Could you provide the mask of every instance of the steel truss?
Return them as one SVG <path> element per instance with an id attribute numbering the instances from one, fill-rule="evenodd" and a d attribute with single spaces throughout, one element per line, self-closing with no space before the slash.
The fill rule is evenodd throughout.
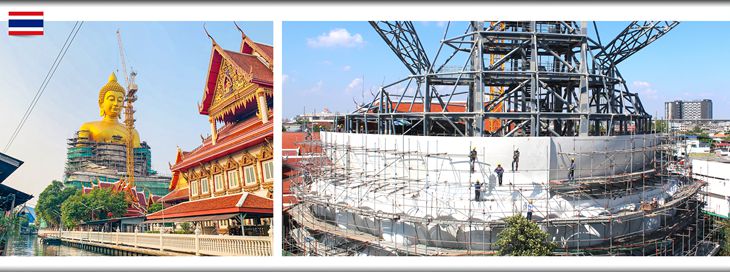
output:
<path id="1" fill-rule="evenodd" d="M 630 92 L 616 65 L 674 28 L 679 22 L 633 22 L 621 33 L 605 46 L 589 37 L 586 22 L 545 21 L 519 22 L 469 22 L 465 31 L 453 35 L 452 24 L 448 24 L 436 55 L 431 61 L 424 50 L 413 24 L 409 22 L 372 22 L 370 23 L 412 74 L 394 83 L 383 86 L 370 102 L 340 119 L 346 131 L 362 133 L 459 136 L 570 136 L 639 134 L 650 133 L 652 116 L 646 112 L 637 94 Z"/>

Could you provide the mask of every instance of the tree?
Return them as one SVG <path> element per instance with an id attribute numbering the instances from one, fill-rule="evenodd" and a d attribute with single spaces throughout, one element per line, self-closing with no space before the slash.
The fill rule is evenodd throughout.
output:
<path id="1" fill-rule="evenodd" d="M 151 204 L 147 210 L 147 214 L 151 214 L 155 212 L 159 211 L 163 209 L 163 205 L 160 203 L 153 203 L 152 206 Z"/>
<path id="2" fill-rule="evenodd" d="M 115 192 L 110 189 L 105 188 L 103 189 L 95 189 L 86 194 L 78 193 L 68 199 L 62 204 L 61 211 L 64 226 L 68 228 L 72 228 L 85 221 L 94 220 L 98 220 L 121 217 L 125 214 L 130 203 L 126 198 L 125 193 L 121 192 Z"/>
<path id="3" fill-rule="evenodd" d="M 668 125 L 666 120 L 655 120 L 654 123 L 654 129 L 655 131 L 660 133 L 662 132 L 666 132 L 667 130 Z"/>
<path id="4" fill-rule="evenodd" d="M 90 208 L 86 207 L 84 203 L 84 197 L 80 192 L 70 197 L 65 201 L 63 203 L 61 207 L 61 212 L 63 225 L 67 228 L 72 228 L 78 225 L 82 221 L 89 221 L 91 218 L 91 212 Z"/>
<path id="5" fill-rule="evenodd" d="M 556 245 L 552 242 L 548 241 L 549 234 L 541 230 L 537 224 L 529 221 L 521 215 L 515 215 L 504 219 L 506 223 L 506 228 L 499 233 L 496 244 L 499 248 L 498 255 L 517 256 L 547 256 L 551 254 Z"/>
<path id="6" fill-rule="evenodd" d="M 61 207 L 63 202 L 78 192 L 78 189 L 71 187 L 65 187 L 62 182 L 54 180 L 51 184 L 47 186 L 39 196 L 36 208 L 36 214 L 42 219 L 51 227 L 58 227 L 60 223 L 59 218 L 61 214 Z"/>
<path id="7" fill-rule="evenodd" d="M 721 246 L 720 254 L 718 255 L 725 256 L 730 256 L 730 223 L 726 222 L 722 222 L 724 223 L 718 223 L 722 225 L 721 226 L 720 236 Z"/>

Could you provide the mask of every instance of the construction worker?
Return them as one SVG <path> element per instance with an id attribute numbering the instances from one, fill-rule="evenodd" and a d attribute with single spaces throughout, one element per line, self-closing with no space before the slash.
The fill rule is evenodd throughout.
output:
<path id="1" fill-rule="evenodd" d="M 475 201 L 480 201 L 481 184 L 478 179 L 474 185 L 475 193 Z"/>
<path id="2" fill-rule="evenodd" d="M 534 208 L 533 201 L 531 200 L 529 200 L 527 207 L 527 220 L 530 221 L 531 221 L 532 217 L 532 215 Z"/>
<path id="3" fill-rule="evenodd" d="M 513 153 L 512 170 L 513 172 L 518 170 L 519 159 L 520 153 L 518 149 L 516 149 Z"/>
<path id="4" fill-rule="evenodd" d="M 470 162 L 470 169 L 471 173 L 474 173 L 475 169 L 475 163 L 477 156 L 477 152 L 475 147 L 474 146 L 470 152 L 469 156 Z"/>
<path id="5" fill-rule="evenodd" d="M 575 163 L 575 159 L 573 158 L 571 158 L 571 162 L 569 170 L 568 177 L 569 181 L 572 182 L 574 181 Z"/>
<path id="6" fill-rule="evenodd" d="M 498 165 L 494 171 L 497 175 L 498 179 L 498 183 L 500 187 L 502 184 L 504 170 L 501 166 L 501 164 L 498 164 Z"/>

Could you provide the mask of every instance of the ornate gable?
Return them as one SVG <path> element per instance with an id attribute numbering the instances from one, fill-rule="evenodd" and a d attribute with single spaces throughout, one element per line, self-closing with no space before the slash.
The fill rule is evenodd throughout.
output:
<path id="1" fill-rule="evenodd" d="M 209 116 L 215 120 L 222 120 L 224 115 L 234 113 L 239 109 L 246 106 L 247 104 L 255 99 L 256 95 L 257 84 L 251 82 L 253 77 L 250 71 L 245 71 L 233 64 L 230 60 L 224 58 L 219 67 L 213 97 L 209 111 Z"/>
<path id="2" fill-rule="evenodd" d="M 256 163 L 256 158 L 252 155 L 249 153 L 247 152 L 243 154 L 240 165 L 245 166 L 251 165 L 255 163 Z"/>
<path id="3" fill-rule="evenodd" d="M 266 144 L 262 146 L 261 150 L 258 155 L 259 159 L 259 160 L 264 161 L 273 158 L 273 151 L 271 147 L 267 144 Z"/>

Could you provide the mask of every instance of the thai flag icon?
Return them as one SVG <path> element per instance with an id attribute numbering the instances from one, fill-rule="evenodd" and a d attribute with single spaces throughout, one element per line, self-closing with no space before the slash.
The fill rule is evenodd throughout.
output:
<path id="1" fill-rule="evenodd" d="M 41 36 L 44 34 L 43 27 L 44 23 L 43 18 L 44 13 L 41 11 L 9 11 L 8 30 L 8 34 L 11 36 Z"/>

